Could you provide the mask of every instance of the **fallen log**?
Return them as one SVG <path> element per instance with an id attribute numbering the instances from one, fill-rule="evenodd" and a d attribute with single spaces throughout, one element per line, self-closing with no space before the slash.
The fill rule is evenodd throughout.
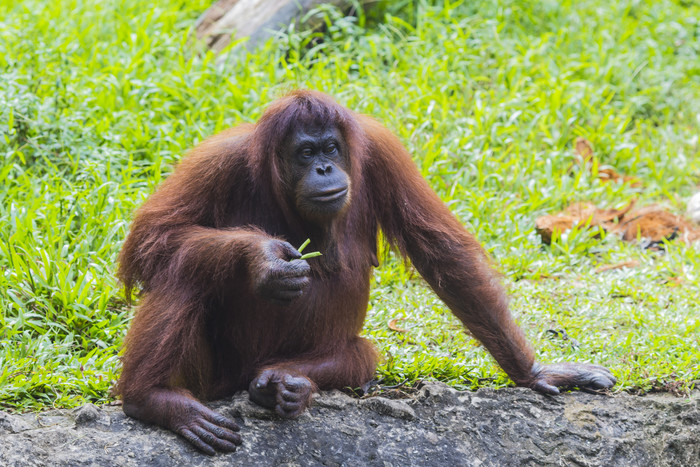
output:
<path id="1" fill-rule="evenodd" d="M 312 9 L 324 4 L 328 4 L 340 7 L 351 7 L 354 3 L 349 0 L 219 0 L 203 13 L 195 24 L 197 39 L 205 42 L 210 49 L 218 53 L 231 43 L 232 38 L 239 39 L 248 36 L 247 47 L 252 48 L 260 44 L 281 30 L 287 28 L 289 24 L 301 18 Z M 317 27 L 322 19 L 319 18 L 306 25 L 311 28 Z"/>

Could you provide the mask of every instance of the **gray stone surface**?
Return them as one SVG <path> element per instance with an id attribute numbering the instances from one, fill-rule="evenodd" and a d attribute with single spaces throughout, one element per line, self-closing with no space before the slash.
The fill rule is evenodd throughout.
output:
<path id="1" fill-rule="evenodd" d="M 439 383 L 428 383 L 412 399 L 392 400 L 380 396 L 358 401 L 336 390 L 319 394 L 309 411 L 296 420 L 281 420 L 272 413 L 249 402 L 245 393 L 211 405 L 239 421 L 244 442 L 236 453 L 210 457 L 200 454 L 174 434 L 125 417 L 119 407 L 96 407 L 90 404 L 77 409 L 18 415 L 0 412 L 0 466 L 57 465 L 74 466 L 87 465 L 166 466 L 180 465 L 391 466 L 474 466 L 537 465 L 700 466 L 700 394 L 679 398 L 666 394 L 639 396 L 625 395 L 605 396 L 582 393 L 569 393 L 556 397 L 542 396 L 526 389 L 482 390 L 473 393 L 456 391 Z"/>

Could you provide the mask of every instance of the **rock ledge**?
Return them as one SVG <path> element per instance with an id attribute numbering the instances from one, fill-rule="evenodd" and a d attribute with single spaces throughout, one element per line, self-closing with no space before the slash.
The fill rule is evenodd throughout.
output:
<path id="1" fill-rule="evenodd" d="M 210 457 L 200 454 L 174 434 L 127 418 L 118 407 L 97 407 L 91 404 L 76 409 L 17 415 L 0 412 L 0 466 L 56 465 L 115 465 L 136 466 L 209 465 L 367 466 L 444 465 L 456 466 L 551 465 L 697 465 L 700 458 L 700 396 L 697 392 L 688 398 L 677 398 L 666 394 L 642 396 L 625 395 L 603 396 L 581 393 L 569 393 L 554 397 L 540 395 L 526 389 L 482 390 L 475 392 L 459 392 L 439 383 L 427 383 L 413 399 L 393 400 L 380 397 L 358 400 L 337 391 L 325 392 L 317 396 L 311 409 L 296 420 L 284 420 L 248 401 L 246 392 L 212 405 L 215 409 L 238 420 L 245 443 L 235 453 Z"/>

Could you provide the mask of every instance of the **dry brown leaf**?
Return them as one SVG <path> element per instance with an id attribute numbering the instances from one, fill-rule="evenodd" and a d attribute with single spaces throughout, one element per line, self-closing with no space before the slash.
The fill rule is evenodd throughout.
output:
<path id="1" fill-rule="evenodd" d="M 593 149 L 592 145 L 588 140 L 583 137 L 577 137 L 575 141 L 575 153 L 579 156 L 579 160 L 583 163 L 590 162 L 593 158 Z"/>
<path id="2" fill-rule="evenodd" d="M 637 200 L 631 200 L 626 206 L 620 209 L 599 209 L 591 203 L 585 202 L 581 202 L 575 203 L 567 207 L 562 213 L 569 215 L 577 219 L 580 223 L 584 224 L 590 221 L 591 225 L 599 225 L 608 222 L 620 221 L 632 208 Z"/>
<path id="3" fill-rule="evenodd" d="M 617 223 L 621 222 L 627 213 L 629 213 L 633 207 L 636 203 L 636 200 L 633 199 L 624 207 L 620 209 L 596 209 L 595 219 L 599 224 Z"/>
<path id="4" fill-rule="evenodd" d="M 575 162 L 568 168 L 569 173 L 574 165 L 587 166 L 590 170 L 594 166 L 599 165 L 599 160 L 594 154 L 592 143 L 585 138 L 580 136 L 575 139 L 574 150 L 576 155 Z M 598 167 L 597 176 L 601 181 L 614 181 L 621 180 L 626 183 L 630 183 L 630 185 L 636 187 L 641 186 L 641 181 L 635 177 L 619 174 L 613 167 Z"/>
<path id="5" fill-rule="evenodd" d="M 607 167 L 603 167 L 598 169 L 598 178 L 602 181 L 615 181 L 621 178 L 618 172 L 611 168 Z"/>
<path id="6" fill-rule="evenodd" d="M 569 230 L 579 222 L 575 216 L 559 215 L 546 215 L 537 218 L 535 222 L 536 226 L 536 230 L 545 244 L 551 244 L 551 240 L 554 233 L 556 230 L 560 233 L 565 232 Z"/>
<path id="7" fill-rule="evenodd" d="M 628 183 L 633 187 L 641 187 L 643 182 L 639 179 L 635 177 L 624 175 L 621 177 L 623 178 L 623 182 Z"/>
<path id="8" fill-rule="evenodd" d="M 391 319 L 388 323 L 388 326 L 391 330 L 402 333 L 407 332 L 407 330 L 402 328 L 397 327 L 397 323 L 400 319 L 402 321 L 406 319 L 407 318 L 393 318 L 395 319 Z"/>
<path id="9" fill-rule="evenodd" d="M 565 232 L 576 226 L 580 228 L 589 227 L 599 227 L 609 232 L 620 234 L 624 240 L 631 241 L 642 238 L 649 242 L 657 243 L 679 237 L 686 242 L 692 242 L 700 239 L 700 229 L 683 217 L 669 212 L 658 206 L 649 206 L 633 210 L 634 200 L 622 209 L 597 209 L 593 204 L 585 202 L 574 203 L 558 214 L 542 216 L 536 219 L 535 226 L 544 244 L 550 244 L 554 231 Z"/>
<path id="10" fill-rule="evenodd" d="M 626 261 L 614 264 L 609 264 L 598 267 L 595 271 L 595 273 L 601 273 L 606 271 L 619 269 L 627 267 L 632 268 L 638 267 L 640 265 L 639 261 L 635 260 Z"/>
<path id="11" fill-rule="evenodd" d="M 592 203 L 584 202 L 578 202 L 568 206 L 563 212 L 575 218 L 579 221 L 583 220 L 592 219 L 597 209 Z"/>
<path id="12" fill-rule="evenodd" d="M 700 240 L 700 228 L 683 217 L 669 212 L 661 207 L 654 205 L 632 210 L 635 203 L 633 199 L 628 205 L 621 209 L 598 209 L 590 203 L 582 202 L 572 204 L 559 214 L 543 216 L 536 219 L 535 227 L 543 242 L 550 245 L 554 231 L 565 232 L 575 226 L 580 227 L 600 227 L 609 232 L 618 233 L 625 241 L 633 241 L 641 237 L 647 242 L 658 243 L 678 237 L 687 243 Z"/>
<path id="13" fill-rule="evenodd" d="M 536 230 L 545 244 L 550 244 L 552 236 L 556 230 L 561 233 L 568 231 L 575 226 L 581 228 L 599 226 L 608 229 L 610 224 L 616 225 L 633 207 L 635 200 L 632 200 L 628 205 L 621 209 L 597 209 L 592 203 L 584 202 L 575 203 L 569 206 L 561 213 L 554 215 L 548 215 L 542 216 L 536 219 Z"/>
<path id="14" fill-rule="evenodd" d="M 621 234 L 624 240 L 631 241 L 640 238 L 647 239 L 654 242 L 658 242 L 678 236 L 685 236 L 687 241 L 692 241 L 691 237 L 697 234 L 695 226 L 691 223 L 682 217 L 671 213 L 658 206 L 651 205 L 637 210 L 631 213 L 620 225 L 615 228 L 615 231 Z"/>
<path id="15" fill-rule="evenodd" d="M 598 178 L 602 181 L 616 181 L 621 180 L 625 183 L 628 183 L 632 186 L 636 187 L 641 186 L 641 181 L 637 178 L 625 175 L 620 174 L 612 168 L 608 167 L 599 168 L 598 173 Z"/>

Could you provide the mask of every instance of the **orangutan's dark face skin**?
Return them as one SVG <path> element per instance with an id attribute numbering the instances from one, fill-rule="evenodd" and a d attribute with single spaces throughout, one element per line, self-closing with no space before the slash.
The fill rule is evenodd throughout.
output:
<path id="1" fill-rule="evenodd" d="M 344 210 L 350 201 L 350 179 L 348 175 L 349 161 L 348 149 L 339 130 L 335 127 L 314 127 L 298 128 L 289 138 L 286 151 L 282 156 L 282 162 L 289 186 L 293 188 L 291 195 L 299 213 L 308 220 L 324 221 L 332 218 Z"/>

